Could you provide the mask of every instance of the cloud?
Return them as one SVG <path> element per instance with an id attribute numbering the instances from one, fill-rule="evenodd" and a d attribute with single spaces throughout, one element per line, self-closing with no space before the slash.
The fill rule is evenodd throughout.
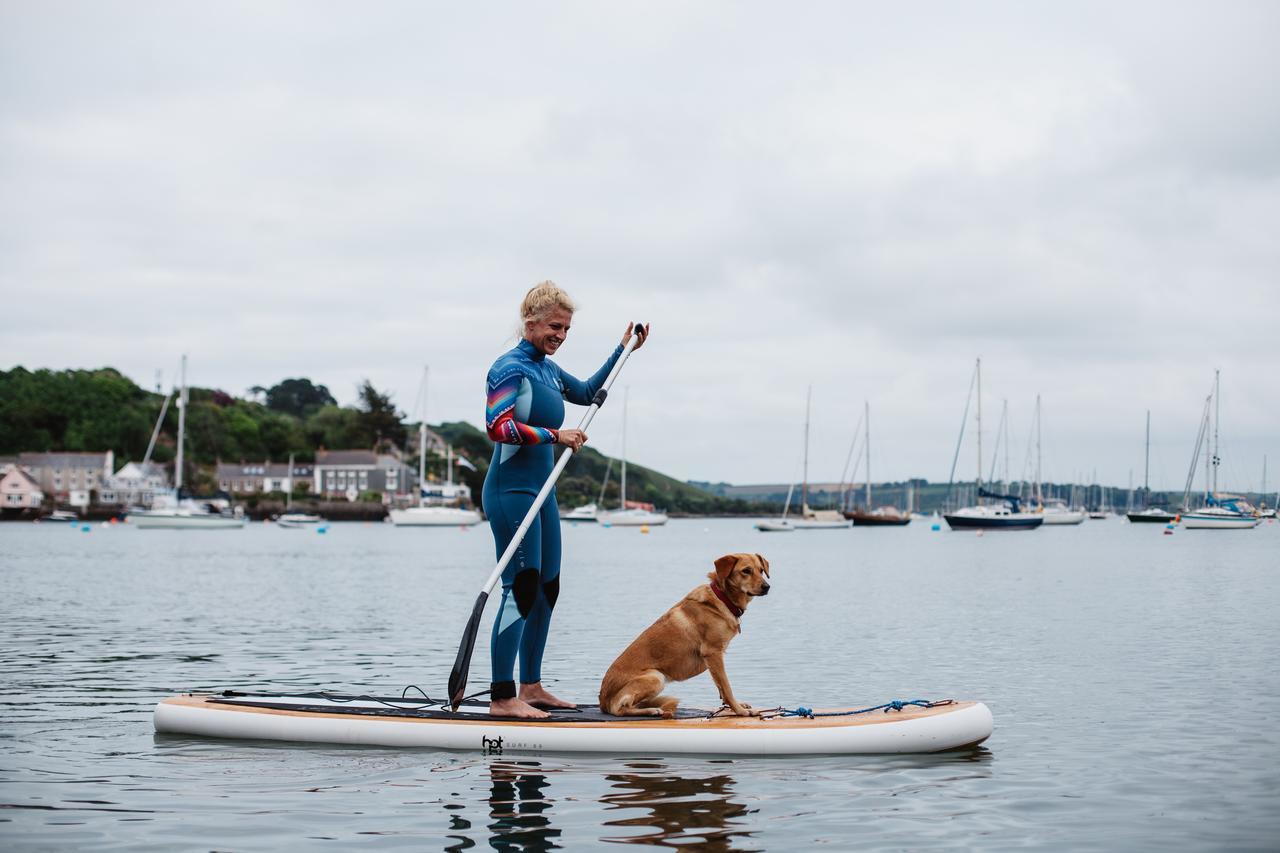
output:
<path id="1" fill-rule="evenodd" d="M 354 13 L 290 3 L 206 6 L 182 3 L 80 4 L 12 9 L 0 41 L 0 328 L 7 366 L 118 366 L 144 383 L 191 351 L 193 381 L 237 390 L 304 374 L 349 401 L 365 376 L 411 406 L 423 363 L 433 366 L 429 418 L 481 420 L 479 386 L 488 363 L 509 344 L 523 288 L 547 276 L 569 288 L 582 307 L 561 363 L 590 373 L 631 319 L 653 320 L 656 336 L 629 369 L 632 457 L 681 477 L 749 482 L 793 477 L 806 386 L 814 385 L 813 464 L 818 479 L 837 477 L 864 399 L 873 403 L 875 469 L 886 477 L 946 477 L 974 357 L 984 356 L 987 417 L 1009 398 L 1016 457 L 1022 458 L 1035 394 L 1044 395 L 1049 470 L 1122 482 L 1141 465 L 1141 425 L 1147 408 L 1169 464 L 1157 486 L 1179 487 L 1212 368 L 1224 369 L 1223 419 L 1240 480 L 1253 482 L 1280 420 L 1280 380 L 1272 369 L 1280 213 L 1280 106 L 1269 94 L 1280 68 L 1268 39 L 1280 16 L 1269 3 L 1172 9 L 1163 3 L 1049 8 L 994 4 L 914 4 L 889 10 L 831 2 L 786 10 L 764 4 L 502 6 L 480 10 L 379 2 Z M 602 449 L 617 451 L 617 411 L 610 409 L 592 431 Z"/>

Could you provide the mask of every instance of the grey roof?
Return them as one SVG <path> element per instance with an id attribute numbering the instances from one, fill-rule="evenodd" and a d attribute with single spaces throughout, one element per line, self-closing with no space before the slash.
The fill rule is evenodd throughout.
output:
<path id="1" fill-rule="evenodd" d="M 31 467 L 64 468 L 84 468 L 89 469 L 105 467 L 107 451 L 92 453 L 51 453 L 25 452 L 20 454 L 20 464 Z"/>
<path id="2" fill-rule="evenodd" d="M 316 455 L 316 466 L 368 465 L 372 466 L 377 464 L 377 456 L 373 451 L 365 450 L 336 450 L 332 451 L 318 451 Z"/>
<path id="3" fill-rule="evenodd" d="M 30 487 L 40 491 L 40 486 L 38 482 L 34 480 L 30 474 L 22 468 L 15 465 L 12 469 L 6 470 L 0 470 L 0 480 L 12 473 L 16 473 L 18 477 L 26 481 Z M 6 464 L 1 462 L 0 465 Z"/>
<path id="4" fill-rule="evenodd" d="M 290 476 L 288 463 L 253 462 L 226 463 L 219 462 L 216 467 L 216 479 L 224 479 L 240 477 L 269 477 L 277 479 Z M 294 463 L 292 477 L 309 478 L 312 474 L 314 466 L 310 463 Z"/>

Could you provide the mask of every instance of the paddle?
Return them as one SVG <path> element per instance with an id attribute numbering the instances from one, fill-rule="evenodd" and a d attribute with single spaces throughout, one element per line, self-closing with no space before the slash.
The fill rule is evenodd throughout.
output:
<path id="1" fill-rule="evenodd" d="M 449 678 L 448 689 L 453 711 L 457 710 L 465 694 L 470 663 L 483 612 L 489 595 L 516 551 L 539 511 L 574 452 L 572 448 L 566 448 L 539 492 L 505 551 L 480 591 L 464 631 L 456 659 Z M 602 386 L 597 392 L 578 426 L 578 430 L 585 430 L 607 398 L 608 391 L 634 348 L 643 339 L 639 331 L 644 326 L 638 322 L 633 324 L 633 334 Z"/>

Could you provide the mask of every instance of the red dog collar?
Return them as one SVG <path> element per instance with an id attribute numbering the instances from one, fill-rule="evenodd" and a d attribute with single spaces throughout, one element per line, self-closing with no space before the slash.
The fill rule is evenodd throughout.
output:
<path id="1" fill-rule="evenodd" d="M 730 611 L 736 618 L 740 618 L 745 611 L 731 602 L 714 581 L 710 585 L 713 592 L 721 602 L 723 602 Z"/>

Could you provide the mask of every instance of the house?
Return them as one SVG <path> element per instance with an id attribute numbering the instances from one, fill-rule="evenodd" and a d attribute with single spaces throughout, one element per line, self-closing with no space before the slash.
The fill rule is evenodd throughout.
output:
<path id="1" fill-rule="evenodd" d="M 100 492 L 100 501 L 105 504 L 117 504 L 128 507 L 152 507 L 157 493 L 170 489 L 169 477 L 163 466 L 153 462 L 129 462 L 107 479 Z"/>
<path id="2" fill-rule="evenodd" d="M 109 450 L 101 453 L 49 453 L 27 452 L 21 453 L 18 458 L 18 467 L 24 468 L 45 494 L 53 496 L 55 501 L 68 502 L 74 497 L 86 496 L 95 491 L 100 491 L 114 471 L 114 452 Z"/>
<path id="3" fill-rule="evenodd" d="M 302 485 L 310 488 L 314 466 L 310 463 L 294 463 L 291 477 L 289 463 L 273 463 L 266 461 L 259 463 L 217 463 L 216 476 L 220 489 L 229 493 L 269 492 L 276 491 L 285 492 Z"/>
<path id="4" fill-rule="evenodd" d="M 43 502 L 45 496 L 38 483 L 27 471 L 15 464 L 8 464 L 0 468 L 0 508 L 9 511 L 19 511 L 38 508 Z"/>
<path id="5" fill-rule="evenodd" d="M 391 503 L 394 496 L 413 492 L 416 484 L 416 475 L 397 454 L 381 454 L 365 450 L 344 450 L 326 451 L 317 451 L 313 474 L 314 492 L 331 498 L 348 497 L 364 492 L 380 492 L 384 503 Z"/>

